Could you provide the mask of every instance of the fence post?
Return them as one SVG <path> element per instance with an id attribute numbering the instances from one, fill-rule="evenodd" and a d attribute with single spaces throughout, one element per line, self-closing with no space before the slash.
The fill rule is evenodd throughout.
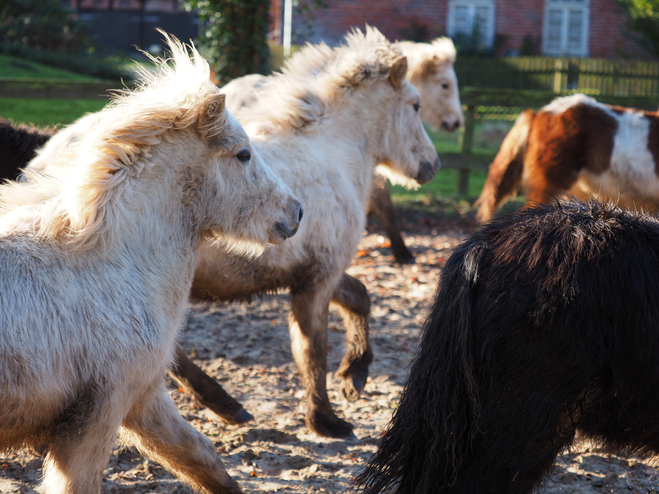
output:
<path id="1" fill-rule="evenodd" d="M 553 86 L 553 91 L 556 93 L 561 93 L 563 89 L 563 71 L 565 68 L 563 63 L 563 59 L 559 58 L 554 60 L 554 69 L 555 67 Z"/>
<path id="2" fill-rule="evenodd" d="M 469 178 L 475 122 L 474 112 L 475 108 L 473 105 L 468 105 L 465 117 L 465 127 L 463 136 L 461 149 L 462 161 L 462 166 L 459 170 L 458 185 L 458 193 L 461 195 L 468 195 Z"/>

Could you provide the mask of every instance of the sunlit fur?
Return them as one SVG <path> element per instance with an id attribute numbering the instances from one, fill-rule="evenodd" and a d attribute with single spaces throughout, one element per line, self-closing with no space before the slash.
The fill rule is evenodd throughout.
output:
<path id="1" fill-rule="evenodd" d="M 192 292 L 225 300 L 239 299 L 278 289 L 291 289 L 293 307 L 290 323 L 294 355 L 307 390 L 307 423 L 321 435 L 344 436 L 350 433 L 350 425 L 339 419 L 332 411 L 326 389 L 327 313 L 330 301 L 341 304 L 341 297 L 358 286 L 359 314 L 343 300 L 348 330 L 347 354 L 339 371 L 344 395 L 356 400 L 366 379 L 371 352 L 368 342 L 368 296 L 362 284 L 343 274 L 351 262 L 363 233 L 366 207 L 376 164 L 381 163 L 414 175 L 421 161 L 436 161 L 436 152 L 413 105 L 418 101 L 418 93 L 405 78 L 404 58 L 378 31 L 368 28 L 365 34 L 356 31 L 347 37 L 345 44 L 337 48 L 310 46 L 294 55 L 281 74 L 270 77 L 255 91 L 253 103 L 236 111 L 237 118 L 243 124 L 255 147 L 304 204 L 305 218 L 296 236 L 250 263 L 209 246 L 203 247 Z M 354 385 L 355 367 L 359 367 L 359 386 Z M 391 74 L 396 67 L 404 72 Z"/>
<path id="2" fill-rule="evenodd" d="M 580 199 L 609 200 L 629 209 L 658 211 L 659 202 L 659 113 L 602 104 L 582 93 L 556 99 L 539 111 L 527 110 L 522 113 L 504 140 L 498 153 L 490 167 L 487 179 L 478 202 L 480 206 L 478 216 L 480 221 L 487 221 L 509 197 L 515 195 L 520 187 L 526 195 L 526 207 L 541 203 L 548 204 L 569 194 Z"/>
<path id="3" fill-rule="evenodd" d="M 103 472 L 118 430 L 122 426 L 122 438 L 196 488 L 208 493 L 241 491 L 228 475 L 211 443 L 181 418 L 164 388 L 163 375 L 171 361 L 174 342 L 185 313 L 199 244 L 211 234 L 263 247 L 275 222 L 297 223 L 297 215 L 291 215 L 291 203 L 298 204 L 286 187 L 268 170 L 255 152 L 250 163 L 240 163 L 235 156 L 239 149 L 250 148 L 249 140 L 237 122 L 224 110 L 224 97 L 209 80 L 209 67 L 194 49 L 168 39 L 172 55 L 171 64 L 160 62 L 154 75 L 146 75 L 138 89 L 124 92 L 77 135 L 76 144 L 53 153 L 52 173 L 48 166 L 26 172 L 25 182 L 0 185 L 0 450 L 39 446 L 45 453 L 43 493 L 100 493 Z"/>

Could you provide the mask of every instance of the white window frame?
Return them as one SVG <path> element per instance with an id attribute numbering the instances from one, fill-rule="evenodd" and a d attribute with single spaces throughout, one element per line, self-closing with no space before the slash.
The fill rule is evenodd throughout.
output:
<path id="1" fill-rule="evenodd" d="M 492 47 L 494 43 L 495 0 L 450 0 L 448 5 L 447 28 L 447 32 L 448 36 L 454 38 L 456 34 L 463 34 L 455 32 L 455 9 L 459 6 L 465 6 L 469 8 L 469 32 L 464 34 L 471 34 L 473 31 L 476 7 L 488 7 L 489 13 L 486 26 L 484 26 L 485 30 L 483 34 L 483 42 L 488 47 Z"/>
<path id="2" fill-rule="evenodd" d="M 543 54 L 555 56 L 570 56 L 587 57 L 589 53 L 590 0 L 584 0 L 581 2 L 566 0 L 545 0 L 545 4 L 543 22 Z M 579 48 L 569 48 L 568 43 L 569 29 L 568 25 L 569 15 L 569 11 L 581 11 L 583 14 L 583 27 L 581 35 L 581 42 Z M 550 11 L 559 10 L 562 16 L 561 23 L 561 36 L 560 47 L 557 49 L 549 47 L 549 31 Z"/>

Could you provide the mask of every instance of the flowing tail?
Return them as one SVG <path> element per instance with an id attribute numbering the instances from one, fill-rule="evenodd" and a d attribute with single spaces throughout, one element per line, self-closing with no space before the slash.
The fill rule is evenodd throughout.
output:
<path id="1" fill-rule="evenodd" d="M 485 185 L 476 205 L 480 205 L 477 215 L 478 221 L 483 222 L 488 221 L 508 197 L 514 195 L 519 187 L 522 179 L 524 163 L 524 158 L 527 147 L 529 133 L 532 121 L 535 116 L 534 110 L 526 110 L 520 115 L 515 124 L 505 138 L 496 157 L 490 167 Z"/>
<path id="2" fill-rule="evenodd" d="M 478 385 L 477 374 L 478 370 L 474 362 L 472 307 L 483 251 L 482 243 L 475 238 L 462 245 L 449 259 L 440 279 L 439 288 L 430 314 L 424 326 L 421 342 L 399 404 L 384 435 L 380 446 L 365 469 L 354 481 L 353 489 L 364 494 L 377 494 L 391 485 L 397 485 L 396 494 L 415 494 L 436 492 L 455 483 L 460 466 L 469 453 L 470 446 L 479 429 L 482 387 Z"/>

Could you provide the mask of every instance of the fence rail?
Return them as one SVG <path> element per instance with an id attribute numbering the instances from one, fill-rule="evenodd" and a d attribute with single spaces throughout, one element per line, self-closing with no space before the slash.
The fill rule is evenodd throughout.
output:
<path id="1" fill-rule="evenodd" d="M 600 59 L 553 57 L 510 57 L 501 59 L 466 57 L 457 57 L 455 68 L 461 85 L 485 88 L 512 89 L 529 89 L 550 90 L 557 93 L 565 92 L 570 90 L 598 96 L 605 95 L 649 97 L 659 96 L 659 63 L 639 61 L 612 61 Z"/>
<path id="2" fill-rule="evenodd" d="M 460 95 L 465 115 L 465 125 L 461 150 L 457 153 L 441 153 L 442 168 L 459 170 L 457 189 L 459 194 L 467 195 L 470 173 L 475 170 L 487 169 L 494 156 L 489 154 L 473 153 L 473 138 L 477 120 L 493 117 L 499 119 L 514 120 L 520 112 L 528 108 L 537 109 L 547 104 L 557 97 L 575 93 L 571 92 L 557 94 L 552 91 L 498 89 L 467 87 L 461 87 Z M 659 95 L 650 97 L 607 95 L 597 96 L 598 101 L 608 104 L 652 110 L 656 110 L 659 106 Z"/>

